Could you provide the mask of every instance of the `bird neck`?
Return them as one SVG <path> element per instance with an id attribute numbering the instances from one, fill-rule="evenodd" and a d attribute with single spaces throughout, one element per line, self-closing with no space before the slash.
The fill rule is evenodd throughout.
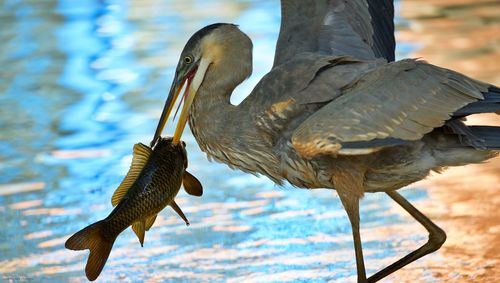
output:
<path id="1" fill-rule="evenodd" d="M 257 129 L 254 113 L 243 103 L 237 106 L 230 104 L 230 98 L 233 91 L 242 81 L 251 75 L 252 69 L 252 43 L 246 35 L 233 26 L 228 25 L 211 34 L 202 44 L 205 58 L 210 58 L 211 62 L 207 70 L 190 109 L 189 118 L 190 127 L 201 149 L 207 153 L 208 157 L 248 172 L 257 172 L 272 176 L 277 176 L 276 172 L 271 172 L 276 160 Z M 263 165 L 263 160 L 268 161 L 266 166 Z M 278 177 L 270 177 L 274 180 Z"/>
<path id="2" fill-rule="evenodd" d="M 275 169 L 278 168 L 278 159 L 265 144 L 252 118 L 249 111 L 242 106 L 235 106 L 230 103 L 230 93 L 223 93 L 215 94 L 211 91 L 210 95 L 197 95 L 195 98 L 189 114 L 189 122 L 191 130 L 196 140 L 202 151 L 206 153 L 209 160 L 213 159 L 226 164 L 233 168 L 237 168 L 246 172 L 264 174 L 280 185 L 282 177 L 279 172 Z M 207 90 L 200 89 L 202 92 Z"/>
<path id="3" fill-rule="evenodd" d="M 201 87 L 198 91 L 198 93 L 193 102 L 189 115 L 189 123 L 191 130 L 197 141 L 201 149 L 208 154 L 216 154 L 216 152 L 228 150 L 237 147 L 238 136 L 242 134 L 241 127 L 237 125 L 244 123 L 244 113 L 238 113 L 238 107 L 231 104 L 230 101 L 232 90 L 223 92 L 211 88 Z"/>

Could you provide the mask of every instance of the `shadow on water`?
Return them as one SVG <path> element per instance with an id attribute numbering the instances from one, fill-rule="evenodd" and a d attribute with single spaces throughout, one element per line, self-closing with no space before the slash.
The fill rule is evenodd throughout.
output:
<path id="1" fill-rule="evenodd" d="M 0 3 L 0 64 L 0 128 L 0 206 L 3 228 L 0 234 L 0 278 L 5 280 L 46 282 L 63 281 L 78 282 L 84 280 L 86 253 L 64 250 L 64 241 L 77 230 L 106 216 L 111 209 L 110 196 L 129 168 L 133 143 L 150 141 L 159 117 L 180 51 L 190 35 L 200 27 L 215 22 L 235 22 L 254 40 L 254 76 L 237 89 L 233 101 L 238 104 L 272 64 L 275 42 L 279 27 L 279 1 L 197 1 L 133 0 L 125 1 L 69 0 L 5 0 Z M 206 194 L 200 199 L 194 199 L 181 192 L 178 200 L 193 225 L 187 228 L 169 208 L 161 213 L 141 249 L 131 231 L 124 232 L 117 241 L 99 281 L 143 281 L 158 282 L 168 280 L 201 281 L 230 280 L 235 281 L 330 280 L 342 282 L 355 279 L 355 264 L 349 223 L 338 200 L 330 190 L 310 191 L 276 187 L 269 180 L 230 170 L 222 165 L 208 162 L 188 132 L 184 137 L 188 145 L 190 168 L 204 184 Z M 362 201 L 364 247 L 370 274 L 416 246 L 415 241 L 425 241 L 425 233 L 413 234 L 417 225 L 400 214 L 385 196 L 374 193 Z M 409 200 L 418 201 L 428 199 L 425 189 L 404 191 Z M 405 57 L 417 47 L 412 42 L 398 45 L 398 57 Z M 403 18 L 397 18 L 398 27 L 403 30 L 410 25 Z M 423 274 L 427 281 L 436 281 L 432 274 Z M 440 255 L 432 255 L 434 261 L 440 261 Z M 170 124 L 165 133 L 173 132 Z"/>

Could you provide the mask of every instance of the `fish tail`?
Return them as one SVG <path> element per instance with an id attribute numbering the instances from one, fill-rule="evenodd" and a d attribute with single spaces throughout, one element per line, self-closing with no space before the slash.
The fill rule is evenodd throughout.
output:
<path id="1" fill-rule="evenodd" d="M 90 249 L 90 254 L 86 265 L 85 272 L 88 280 L 93 281 L 99 276 L 108 258 L 116 237 L 116 236 L 109 240 L 108 237 L 103 237 L 103 230 L 105 227 L 105 223 L 101 220 L 83 229 L 76 233 L 67 240 L 65 244 L 65 248 L 72 250 L 79 250 Z"/>

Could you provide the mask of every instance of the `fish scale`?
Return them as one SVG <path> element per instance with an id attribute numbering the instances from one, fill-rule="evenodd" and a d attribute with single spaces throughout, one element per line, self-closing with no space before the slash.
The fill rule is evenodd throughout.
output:
<path id="1" fill-rule="evenodd" d="M 120 233 L 138 219 L 148 217 L 157 213 L 167 205 L 176 195 L 180 187 L 184 168 L 177 166 L 171 166 L 172 160 L 178 160 L 183 162 L 185 158 L 181 156 L 176 156 L 177 153 L 164 150 L 159 152 L 159 156 L 153 155 L 144 169 L 145 172 L 141 173 L 138 180 L 142 178 L 145 179 L 151 179 L 146 186 L 142 186 L 144 181 L 135 182 L 131 189 L 127 193 L 124 197 L 124 201 L 123 206 L 131 209 L 121 209 L 117 206 L 115 215 L 112 214 L 107 218 L 108 226 L 111 231 Z M 149 176 L 153 170 L 156 174 Z M 138 197 L 131 197 L 134 195 L 138 195 Z"/>
<path id="2" fill-rule="evenodd" d="M 142 247 L 145 233 L 153 224 L 158 213 L 169 204 L 188 225 L 190 223 L 174 200 L 182 183 L 187 192 L 192 195 L 202 196 L 202 187 L 199 181 L 185 170 L 187 166 L 187 154 L 183 143 L 174 144 L 171 138 L 161 138 L 153 149 L 141 144 L 135 144 L 132 164 L 126 176 L 113 195 L 112 203 L 115 208 L 106 218 L 91 225 L 78 232 L 67 240 L 65 245 L 67 249 L 77 250 L 90 249 L 90 253 L 85 270 L 88 279 L 92 281 L 98 277 L 106 262 L 114 242 L 119 234 L 131 225 Z"/>

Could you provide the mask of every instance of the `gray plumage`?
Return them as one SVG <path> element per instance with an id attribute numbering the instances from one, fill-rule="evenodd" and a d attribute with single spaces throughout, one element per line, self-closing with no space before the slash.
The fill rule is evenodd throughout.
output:
<path id="1" fill-rule="evenodd" d="M 408 59 L 394 62 L 394 13 L 392 1 L 358 0 L 349 1 L 333 0 L 283 0 L 281 26 L 273 68 L 260 81 L 249 96 L 239 106 L 231 105 L 230 96 L 235 87 L 252 73 L 252 44 L 249 38 L 234 25 L 224 24 L 212 25 L 195 34 L 183 50 L 172 89 L 179 90 L 180 81 L 201 81 L 195 76 L 202 75 L 202 83 L 189 90 L 189 97 L 194 97 L 188 109 L 190 127 L 200 147 L 208 157 L 253 174 L 263 174 L 279 184 L 285 181 L 302 188 L 328 188 L 337 190 L 352 225 L 359 282 L 376 281 L 417 259 L 439 248 L 446 238 L 444 232 L 398 194 L 395 190 L 426 177 L 431 170 L 440 171 L 447 167 L 481 162 L 495 156 L 500 146 L 500 127 L 466 126 L 462 119 L 469 114 L 500 111 L 500 90 L 493 85 L 475 80 L 459 73 L 418 60 Z M 407 211 L 430 232 L 429 243 L 367 279 L 364 266 L 359 229 L 359 200 L 365 192 L 385 192 Z M 169 112 L 164 110 L 154 141 L 156 140 Z M 195 64 L 187 65 L 181 60 L 187 56 L 193 56 Z M 172 90 L 165 108 L 171 106 Z"/>

